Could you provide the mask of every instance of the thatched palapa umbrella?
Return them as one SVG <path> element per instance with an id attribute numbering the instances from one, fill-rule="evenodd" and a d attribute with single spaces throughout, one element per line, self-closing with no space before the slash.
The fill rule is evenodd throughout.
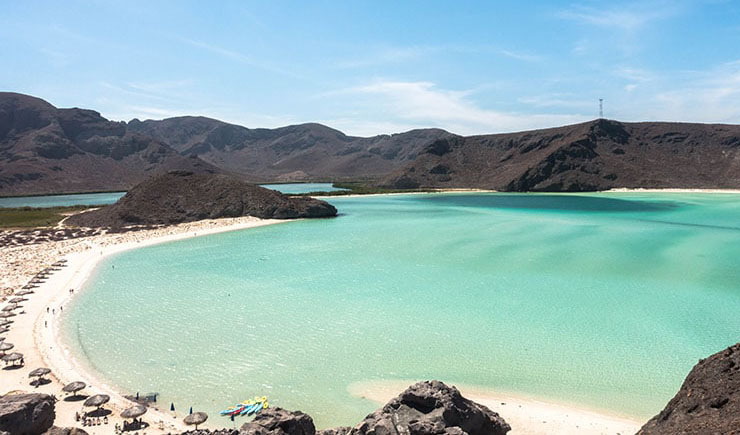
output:
<path id="1" fill-rule="evenodd" d="M 8 350 L 12 349 L 14 346 L 13 344 L 5 342 L 1 342 L 3 343 L 0 343 L 0 352 L 4 353 Z"/>
<path id="2" fill-rule="evenodd" d="M 24 289 L 26 290 L 22 290 L 15 293 L 16 295 L 23 296 L 31 294 L 35 293 L 34 292 L 30 290 Z M 24 288 L 26 288 L 25 285 Z"/>
<path id="3" fill-rule="evenodd" d="M 80 381 L 76 381 L 68 384 L 63 387 L 62 391 L 67 392 L 71 392 L 73 393 L 73 397 L 77 396 L 77 392 L 78 392 L 86 387 L 85 383 Z"/>
<path id="4" fill-rule="evenodd" d="M 96 407 L 96 410 L 90 412 L 90 414 L 101 411 L 101 406 L 110 401 L 110 396 L 105 394 L 97 394 L 92 396 L 85 400 L 82 406 L 89 407 Z"/>
<path id="5" fill-rule="evenodd" d="M 11 329 L 7 326 L 0 326 L 0 334 L 8 332 Z"/>
<path id="6" fill-rule="evenodd" d="M 97 394 L 92 396 L 85 400 L 82 406 L 91 407 L 99 407 L 106 403 L 110 400 L 110 396 L 105 394 Z"/>
<path id="7" fill-rule="evenodd" d="M 17 352 L 12 352 L 14 353 L 3 355 L 0 359 L 1 359 L 7 363 L 8 362 L 12 362 L 15 364 L 16 361 L 22 360 L 23 356 L 22 354 Z"/>
<path id="8" fill-rule="evenodd" d="M 195 429 L 197 430 L 199 425 L 203 423 L 208 419 L 208 415 L 204 412 L 196 412 L 191 414 L 190 414 L 183 419 L 183 422 L 187 425 L 195 425 Z"/>
<path id="9" fill-rule="evenodd" d="M 18 305 L 14 303 L 10 303 L 1 309 L 3 311 L 12 311 L 18 308 Z"/>
<path id="10" fill-rule="evenodd" d="M 0 311 L 0 318 L 6 318 L 14 316 L 16 316 L 16 314 L 11 311 Z"/>
<path id="11" fill-rule="evenodd" d="M 34 377 L 38 378 L 36 380 L 31 383 L 36 382 L 37 385 L 40 384 L 43 377 L 48 374 L 52 371 L 48 368 L 41 367 L 43 368 L 38 368 L 33 370 L 29 373 L 28 377 Z"/>
<path id="12" fill-rule="evenodd" d="M 121 417 L 126 419 L 130 418 L 134 419 L 146 413 L 147 409 L 144 405 L 138 404 L 133 406 L 122 411 L 120 415 Z"/>
<path id="13" fill-rule="evenodd" d="M 14 297 L 9 300 L 10 303 L 17 304 L 22 302 L 27 301 L 27 299 L 20 297 Z"/>

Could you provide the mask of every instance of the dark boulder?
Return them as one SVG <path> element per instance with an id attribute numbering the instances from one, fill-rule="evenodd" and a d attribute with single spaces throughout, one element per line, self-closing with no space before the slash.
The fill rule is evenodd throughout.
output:
<path id="1" fill-rule="evenodd" d="M 52 396 L 44 394 L 19 394 L 15 395 L 7 395 L 0 397 L 0 432 L 7 432 L 14 435 L 36 435 L 41 434 L 48 430 L 53 424 L 55 417 L 54 402 Z"/>
<path id="2" fill-rule="evenodd" d="M 682 434 L 740 434 L 740 342 L 699 362 L 691 371 L 677 393 L 660 413 L 648 421 L 639 431 L 637 435 Z"/>
<path id="3" fill-rule="evenodd" d="M 253 216 L 260 218 L 289 219 L 298 218 L 330 217 L 336 215 L 337 211 L 333 206 L 323 201 L 307 197 L 291 197 L 278 192 L 248 183 L 236 177 L 222 174 L 204 173 L 197 173 L 186 171 L 174 171 L 153 177 L 137 185 L 116 203 L 97 210 L 76 215 L 69 218 L 66 223 L 70 225 L 89 227 L 121 227 L 135 225 L 165 225 L 227 217 Z"/>
<path id="4" fill-rule="evenodd" d="M 54 426 L 43 435 L 88 435 L 88 433 L 82 429 L 73 427 L 60 427 Z"/>
<path id="5" fill-rule="evenodd" d="M 415 435 L 452 434 L 489 435 L 505 435 L 511 428 L 498 414 L 483 406 L 463 397 L 455 387 L 450 387 L 439 381 L 424 381 L 413 385 L 379 410 L 371 414 L 351 432 L 366 435 L 405 434 Z"/>
<path id="6" fill-rule="evenodd" d="M 316 431 L 312 418 L 310 416 L 299 411 L 289 411 L 278 407 L 265 409 L 255 417 L 253 421 L 242 425 L 239 432 L 240 435 L 315 435 Z"/>

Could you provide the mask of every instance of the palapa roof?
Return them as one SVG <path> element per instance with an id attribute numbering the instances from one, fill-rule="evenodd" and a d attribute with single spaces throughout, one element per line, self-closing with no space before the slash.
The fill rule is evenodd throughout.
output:
<path id="1" fill-rule="evenodd" d="M 208 419 L 208 415 L 204 412 L 195 412 L 190 414 L 183 419 L 183 422 L 188 425 L 198 425 L 204 423 Z"/>
<path id="2" fill-rule="evenodd" d="M 13 344 L 5 342 L 1 342 L 3 343 L 0 343 L 0 351 L 6 351 L 11 349 L 15 346 Z"/>
<path id="3" fill-rule="evenodd" d="M 97 394 L 92 396 L 85 400 L 82 406 L 90 407 L 95 406 L 93 407 L 98 407 L 106 403 L 110 400 L 110 396 L 105 394 Z"/>
<path id="4" fill-rule="evenodd" d="M 79 391 L 85 388 L 86 384 L 85 383 L 80 381 L 76 381 L 68 384 L 63 387 L 62 391 L 67 392 L 74 392 Z"/>
<path id="5" fill-rule="evenodd" d="M 52 371 L 48 368 L 47 368 L 41 367 L 43 368 L 37 368 L 30 372 L 28 376 L 30 377 L 43 376 L 50 373 Z"/>
<path id="6" fill-rule="evenodd" d="M 120 416 L 124 418 L 135 418 L 140 416 L 147 412 L 147 408 L 143 405 L 138 404 L 126 409 L 121 412 Z"/>
<path id="7" fill-rule="evenodd" d="M 23 354 L 16 352 L 12 352 L 14 353 L 7 354 L 3 356 L 0 358 L 4 361 L 15 361 L 20 359 L 23 358 Z"/>

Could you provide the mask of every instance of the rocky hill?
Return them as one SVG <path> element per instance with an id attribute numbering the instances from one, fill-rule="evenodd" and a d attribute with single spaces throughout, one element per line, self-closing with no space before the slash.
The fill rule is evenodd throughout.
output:
<path id="1" fill-rule="evenodd" d="M 736 344 L 701 361 L 692 369 L 677 393 L 660 413 L 648 421 L 639 431 L 637 435 L 716 434 L 740 434 L 740 343 Z"/>
<path id="2" fill-rule="evenodd" d="M 161 120 L 131 121 L 128 125 L 129 129 L 167 144 L 182 154 L 188 156 L 196 156 L 209 163 L 233 172 L 248 175 L 252 180 L 265 181 L 349 180 L 377 179 L 414 160 L 419 152 L 435 140 L 453 136 L 444 130 L 434 129 L 413 130 L 405 133 L 364 138 L 348 136 L 339 131 L 320 124 L 302 124 L 273 129 L 251 129 L 203 117 L 178 117 Z"/>
<path id="3" fill-rule="evenodd" d="M 0 92 L 0 195 L 55 193 L 106 190 L 124 190 L 157 172 L 178 169 L 197 171 L 215 172 L 219 169 L 198 159 L 183 156 L 164 143 L 131 131 L 126 123 L 108 121 L 95 111 L 74 108 L 70 109 L 58 109 L 43 100 L 22 94 Z"/>
<path id="4" fill-rule="evenodd" d="M 422 151 L 415 161 L 382 180 L 380 184 L 386 187 L 410 188 L 421 187 L 472 187 L 511 191 L 594 191 L 620 187 L 639 188 L 740 188 L 740 125 L 672 123 L 625 123 L 601 119 L 591 122 L 556 128 L 515 133 L 465 137 L 456 136 L 437 140 Z"/>
<path id="5" fill-rule="evenodd" d="M 647 122 L 624 123 L 602 119 L 563 127 L 514 133 L 463 137 L 433 128 L 365 138 L 350 136 L 321 124 L 304 124 L 272 129 L 252 129 L 203 117 L 181 117 L 158 120 L 111 122 L 89 109 L 58 109 L 38 98 L 12 93 L 0 93 L 0 196 L 26 194 L 128 189 L 153 173 L 175 169 L 230 172 L 255 182 L 282 181 L 364 181 L 390 188 L 481 188 L 511 191 L 588 191 L 622 187 L 666 188 L 740 188 L 740 125 Z"/>
<path id="6" fill-rule="evenodd" d="M 66 221 L 67 225 L 89 227 L 112 227 L 116 228 L 134 225 L 172 224 L 225 217 L 251 216 L 278 219 L 328 217 L 335 216 L 337 212 L 333 206 L 323 201 L 307 197 L 290 197 L 279 192 L 254 185 L 233 176 L 222 174 L 196 173 L 185 171 L 173 171 L 149 179 L 136 186 L 114 204 L 92 211 L 72 216 Z"/>

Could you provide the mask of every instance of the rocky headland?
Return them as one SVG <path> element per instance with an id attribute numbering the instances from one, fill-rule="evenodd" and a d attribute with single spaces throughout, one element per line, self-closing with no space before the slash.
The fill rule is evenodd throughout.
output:
<path id="1" fill-rule="evenodd" d="M 306 197 L 293 197 L 248 183 L 236 177 L 223 174 L 197 173 L 186 171 L 171 171 L 171 172 L 150 178 L 136 186 L 114 204 L 95 210 L 75 215 L 67 219 L 66 225 L 85 227 L 104 227 L 117 228 L 135 225 L 169 225 L 206 219 L 247 216 L 269 219 L 285 219 L 331 217 L 337 214 L 337 209 L 324 201 Z"/>
<path id="2" fill-rule="evenodd" d="M 660 413 L 648 421 L 639 431 L 638 435 L 719 434 L 740 434 L 740 342 L 699 362 L 691 371 L 677 393 Z"/>

